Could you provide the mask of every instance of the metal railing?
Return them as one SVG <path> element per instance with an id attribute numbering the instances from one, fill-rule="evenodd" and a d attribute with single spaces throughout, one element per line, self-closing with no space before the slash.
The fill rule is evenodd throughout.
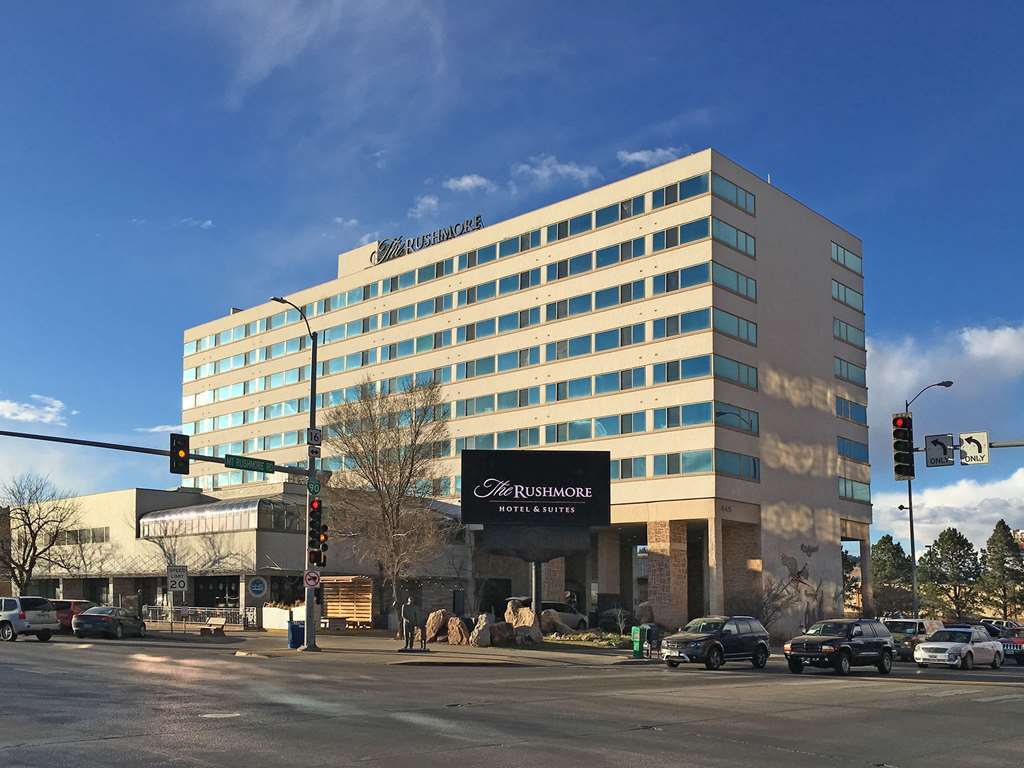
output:
<path id="1" fill-rule="evenodd" d="M 223 618 L 226 624 L 232 626 L 239 626 L 245 629 L 257 626 L 257 616 L 255 607 L 248 606 L 244 608 L 218 608 L 179 606 L 147 606 L 143 606 L 143 617 L 145 621 L 154 621 L 170 622 L 188 625 L 205 625 L 210 618 Z"/>

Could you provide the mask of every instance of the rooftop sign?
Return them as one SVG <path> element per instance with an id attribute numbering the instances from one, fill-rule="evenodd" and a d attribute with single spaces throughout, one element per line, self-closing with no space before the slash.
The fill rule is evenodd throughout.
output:
<path id="1" fill-rule="evenodd" d="M 473 218 L 468 218 L 462 222 L 408 239 L 401 235 L 393 238 L 378 241 L 378 247 L 370 254 L 370 263 L 372 267 L 430 246 L 438 244 L 479 229 L 483 227 L 482 216 L 478 214 Z"/>

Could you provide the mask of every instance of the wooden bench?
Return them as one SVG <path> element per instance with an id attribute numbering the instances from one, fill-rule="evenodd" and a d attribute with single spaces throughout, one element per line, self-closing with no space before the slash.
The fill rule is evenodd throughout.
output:
<path id="1" fill-rule="evenodd" d="M 221 617 L 210 617 L 204 626 L 200 627 L 200 636 L 216 636 L 225 637 L 224 629 L 226 624 L 226 619 Z"/>

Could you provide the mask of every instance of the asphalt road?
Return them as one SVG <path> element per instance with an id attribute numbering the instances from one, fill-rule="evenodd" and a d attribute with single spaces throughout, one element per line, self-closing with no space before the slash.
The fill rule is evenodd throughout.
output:
<path id="1" fill-rule="evenodd" d="M 509 667 L 397 664 L 329 653 L 265 659 L 234 657 L 232 649 L 160 641 L 55 640 L 45 644 L 29 640 L 0 644 L 0 765 L 7 766 L 325 766 L 647 766 L 855 766 L 909 768 L 920 766 L 1024 766 L 1024 666 L 963 672 L 898 664 L 888 679 L 867 668 L 844 678 L 815 670 L 792 676 L 778 657 L 762 672 L 737 662 L 713 673 L 692 665 L 671 671 L 660 665 L 618 666 Z"/>

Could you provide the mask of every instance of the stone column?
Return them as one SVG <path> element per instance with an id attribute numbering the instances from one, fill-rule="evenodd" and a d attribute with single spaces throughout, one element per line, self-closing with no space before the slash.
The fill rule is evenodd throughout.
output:
<path id="1" fill-rule="evenodd" d="M 707 586 L 707 598 L 710 615 L 719 615 L 725 613 L 724 600 L 724 561 L 722 519 L 716 515 L 708 520 Z"/>
<path id="2" fill-rule="evenodd" d="M 861 599 L 862 601 L 862 616 L 867 617 L 875 617 L 875 612 L 871 566 L 871 550 L 869 538 L 860 540 Z"/>
<path id="3" fill-rule="evenodd" d="M 619 606 L 620 594 L 620 538 L 618 530 L 611 529 L 598 531 L 597 565 L 598 597 L 598 604 L 595 610 L 599 612 Z"/>
<path id="4" fill-rule="evenodd" d="M 674 630 L 686 623 L 687 616 L 687 538 L 686 521 L 653 521 L 647 525 L 648 555 L 648 593 L 656 623 Z"/>
<path id="5" fill-rule="evenodd" d="M 564 557 L 554 559 L 543 564 L 543 602 L 563 602 L 565 593 L 566 562 Z"/>

